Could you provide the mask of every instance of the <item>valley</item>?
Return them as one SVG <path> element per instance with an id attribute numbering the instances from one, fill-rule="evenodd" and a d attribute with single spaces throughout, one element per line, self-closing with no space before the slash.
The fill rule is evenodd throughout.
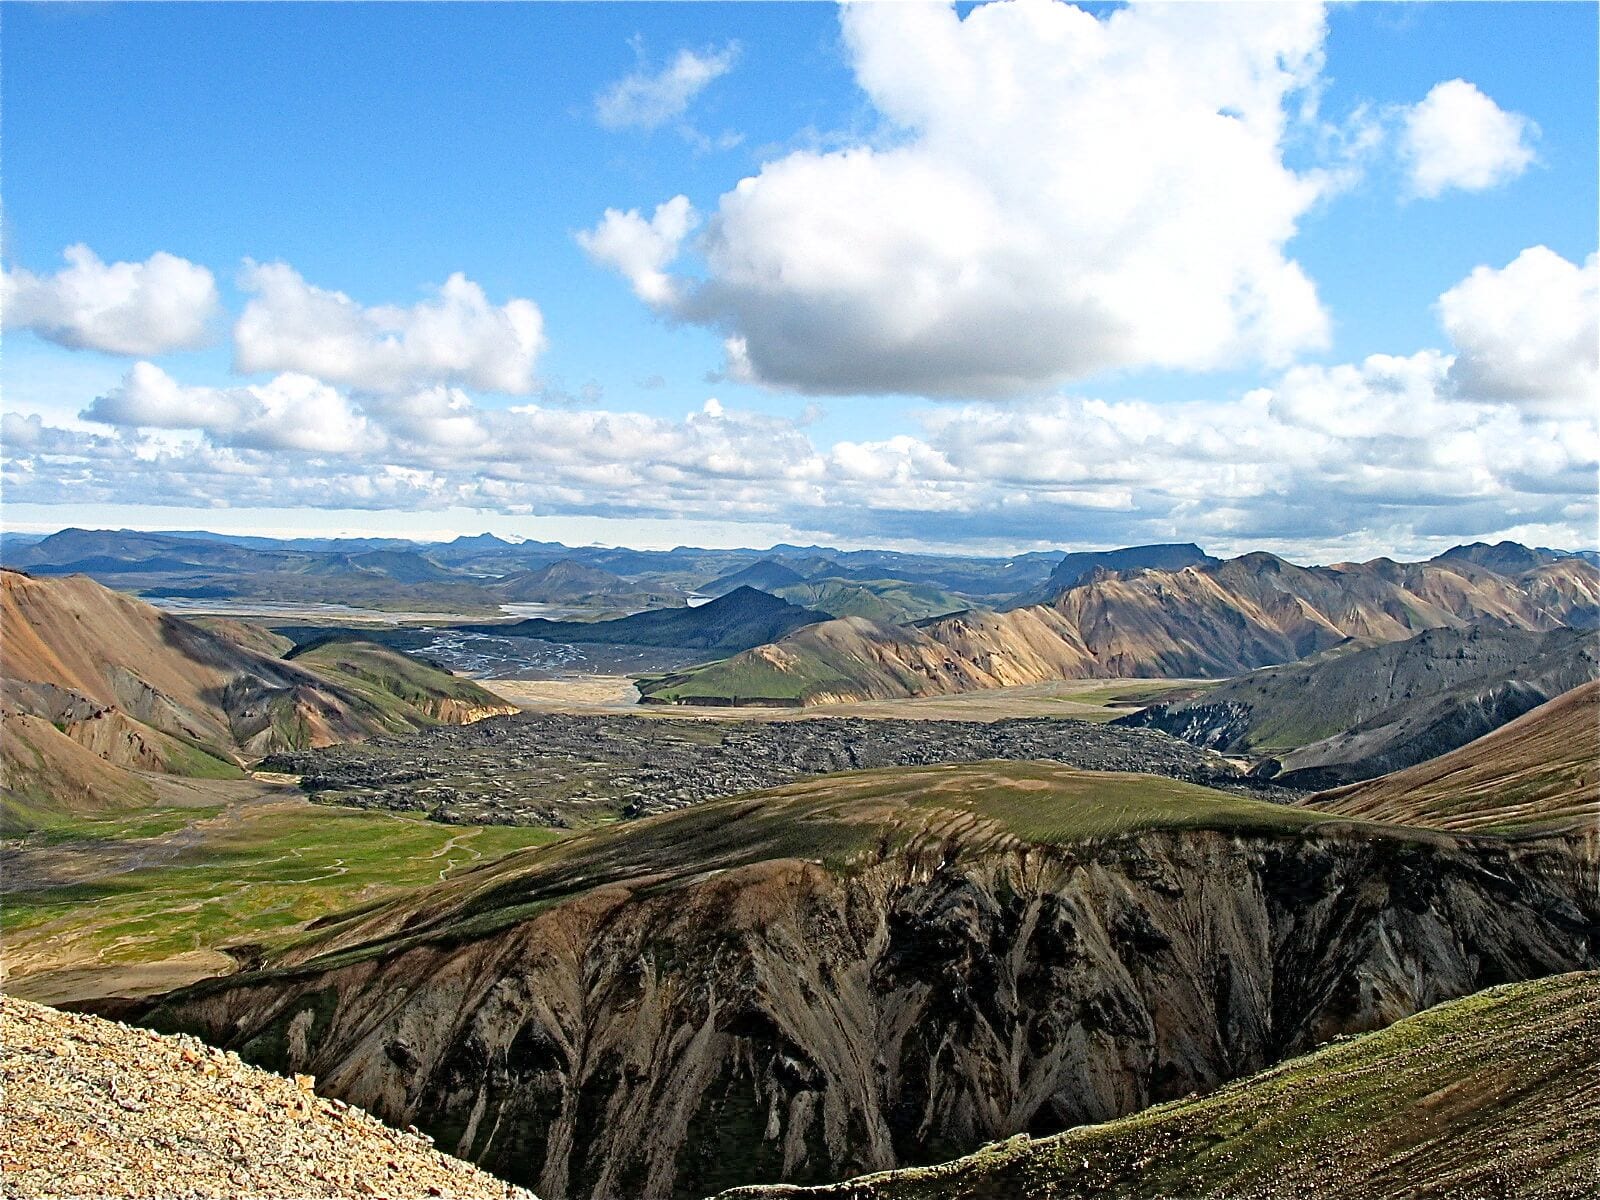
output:
<path id="1" fill-rule="evenodd" d="M 638 576 L 617 585 L 573 565 L 541 572 L 550 608 L 441 622 L 421 608 L 360 612 L 227 601 L 184 618 L 77 576 L 5 574 L 4 865 L 0 904 L 7 993 L 199 1037 L 386 1120 L 549 1200 L 696 1200 L 711 1195 L 1060 1195 L 1062 1164 L 1145 1197 L 1184 1179 L 1254 1194 L 1272 1137 L 1295 1195 L 1302 1149 L 1255 1118 L 1286 1072 L 1312 1094 L 1339 1078 L 1452 1079 L 1474 1038 L 1508 1044 L 1497 1005 L 1582 1004 L 1581 991 L 1537 991 L 1600 969 L 1600 724 L 1588 561 L 1530 551 L 1308 570 L 1262 556 L 1217 560 L 1183 547 L 1146 547 L 1102 561 L 1068 558 L 1027 585 L 1064 591 L 900 623 L 808 610 L 798 599 L 926 598 L 954 580 L 814 586 L 790 556 L 763 556 L 709 578 Z M 1540 1106 L 1527 1115 L 1549 1134 L 1517 1150 L 1547 1179 L 1568 1179 L 1589 1152 L 1574 1129 Z M 1347 1097 L 1339 1136 L 1410 1147 L 1377 1107 Z M 1449 1109 L 1442 1145 L 1494 1110 L 1482 1097 Z M 1385 1178 L 1381 1155 L 1335 1177 L 1362 1198 Z M 1224 1161 L 1196 1141 L 1213 1120 L 1231 1130 Z M 831 648 L 790 674 L 784 656 L 803 643 Z M 1442 1028 L 1440 1047 L 1415 1060 L 1393 1056 Z M 1534 1056 L 1528 1088 L 1554 1087 Z"/>

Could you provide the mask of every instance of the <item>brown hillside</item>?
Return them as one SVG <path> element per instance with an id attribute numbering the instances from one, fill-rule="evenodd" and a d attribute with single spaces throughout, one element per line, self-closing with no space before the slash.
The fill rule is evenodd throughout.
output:
<path id="1" fill-rule="evenodd" d="M 11 803 L 83 813 L 135 802 L 146 790 L 127 770 L 192 775 L 229 774 L 241 763 L 276 750 L 324 745 L 515 710 L 477 686 L 390 651 L 366 655 L 364 675 L 352 673 L 343 659 L 326 664 L 288 662 L 240 644 L 80 576 L 39 580 L 10 570 L 0 572 L 0 673 L 4 687 L 4 736 L 0 751 L 0 780 Z M 99 760 L 117 775 L 88 765 L 85 754 Z"/>
<path id="2" fill-rule="evenodd" d="M 1593 830 L 1600 827 L 1600 681 L 1577 687 L 1477 740 L 1437 758 L 1373 780 L 1317 794 L 1304 802 L 1307 806 L 1344 815 L 1457 831 Z"/>

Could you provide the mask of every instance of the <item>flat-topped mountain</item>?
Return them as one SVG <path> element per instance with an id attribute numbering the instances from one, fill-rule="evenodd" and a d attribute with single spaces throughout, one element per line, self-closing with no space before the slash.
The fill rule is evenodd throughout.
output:
<path id="1" fill-rule="evenodd" d="M 1097 570 L 1118 572 L 1144 569 L 1179 570 L 1185 567 L 1212 564 L 1220 562 L 1193 543 L 1148 545 L 1104 551 L 1071 552 L 1064 555 L 1042 585 L 1014 599 L 1001 608 L 1010 608 L 1049 603 L 1066 590 L 1083 582 Z"/>
<path id="2" fill-rule="evenodd" d="M 682 592 L 669 586 L 650 587 L 627 580 L 612 572 L 565 557 L 531 570 L 512 573 L 489 584 L 492 591 L 506 601 L 572 605 L 619 606 L 623 604 L 653 605 L 682 604 Z"/>
<path id="3" fill-rule="evenodd" d="M 661 702 L 805 703 L 942 694 L 1068 678 L 1225 676 L 1301 659 L 1354 638 L 1380 642 L 1401 641 L 1429 628 L 1461 628 L 1478 622 L 1535 632 L 1591 622 L 1600 605 L 1600 570 L 1578 558 L 1561 559 L 1509 578 L 1466 560 L 1400 564 L 1387 559 L 1309 569 L 1267 554 L 1253 553 L 1232 560 L 1178 570 L 1098 571 L 1051 602 L 1000 613 L 971 611 L 897 627 L 853 618 L 815 625 L 717 664 L 645 684 L 646 699 Z"/>
<path id="4" fill-rule="evenodd" d="M 750 587 L 771 593 L 782 587 L 803 582 L 806 576 L 785 563 L 770 558 L 760 560 L 750 565 L 712 580 L 696 589 L 703 594 L 714 597 L 723 595 L 742 586 Z"/>

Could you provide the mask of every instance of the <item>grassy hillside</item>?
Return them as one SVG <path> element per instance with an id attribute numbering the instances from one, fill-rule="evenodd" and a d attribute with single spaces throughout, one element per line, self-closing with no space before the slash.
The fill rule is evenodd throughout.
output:
<path id="1" fill-rule="evenodd" d="M 1390 775 L 1313 796 L 1304 804 L 1319 811 L 1456 831 L 1522 833 L 1556 829 L 1575 830 L 1600 828 L 1600 681 L 1577 687 L 1489 734 L 1447 754 Z"/>
<path id="2" fill-rule="evenodd" d="M 1224 1196 L 1240 1200 L 1374 1200 L 1391 1197 L 1591 1197 L 1600 1178 L 1600 1147 L 1594 1101 L 1600 1090 L 1600 973 L 1586 972 L 1499 987 L 1419 1013 L 1384 1030 L 1344 1040 L 1199 1098 L 1164 1104 L 1129 1117 L 1036 1140 L 1023 1135 L 938 1167 L 901 1169 L 816 1188 L 746 1187 L 723 1193 L 720 1200 L 1079 1200 Z"/>
<path id="3" fill-rule="evenodd" d="M 405 730 L 435 722 L 460 723 L 484 716 L 516 712 L 516 707 L 475 683 L 393 649 L 372 642 L 334 641 L 306 646 L 290 656 L 294 662 L 324 678 L 337 681 L 367 701 L 375 711 L 384 714 L 394 731 Z"/>
<path id="4" fill-rule="evenodd" d="M 934 585 L 913 583 L 898 579 L 864 580 L 827 578 L 807 580 L 772 589 L 773 593 L 794 603 L 838 617 L 852 616 L 893 623 L 921 620 L 971 608 L 971 603 L 959 595 Z"/>
<path id="5" fill-rule="evenodd" d="M 905 849 L 937 849 L 950 861 L 1030 844 L 1057 845 L 1151 830 L 1205 829 L 1242 833 L 1292 833 L 1336 818 L 1326 814 L 1249 799 L 1166 778 L 1128 773 L 1089 772 L 1043 762 L 988 762 L 842 773 L 602 828 L 532 853 L 510 857 L 491 869 L 398 901 L 381 912 L 333 928 L 304 955 L 361 947 L 359 954 L 388 953 L 398 943 L 478 936 L 526 918 L 550 905 L 608 885 L 647 878 L 654 889 L 772 860 L 811 860 L 841 871 Z"/>

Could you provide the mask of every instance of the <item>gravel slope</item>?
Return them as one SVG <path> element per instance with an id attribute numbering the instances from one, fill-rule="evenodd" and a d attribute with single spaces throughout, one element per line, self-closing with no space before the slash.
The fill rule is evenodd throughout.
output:
<path id="1" fill-rule="evenodd" d="M 164 1036 L 86 1015 L 69 1014 L 0 994 L 0 1078 L 3 1082 L 5 1115 L 0 1132 L 0 1195 L 36 1200 L 64 1197 L 114 1196 L 134 1200 L 271 1197 L 447 1197 L 534 1200 L 531 1194 L 437 1151 L 423 1135 L 395 1131 L 363 1111 L 312 1095 L 309 1075 L 288 1079 L 251 1067 L 188 1036 Z"/>

